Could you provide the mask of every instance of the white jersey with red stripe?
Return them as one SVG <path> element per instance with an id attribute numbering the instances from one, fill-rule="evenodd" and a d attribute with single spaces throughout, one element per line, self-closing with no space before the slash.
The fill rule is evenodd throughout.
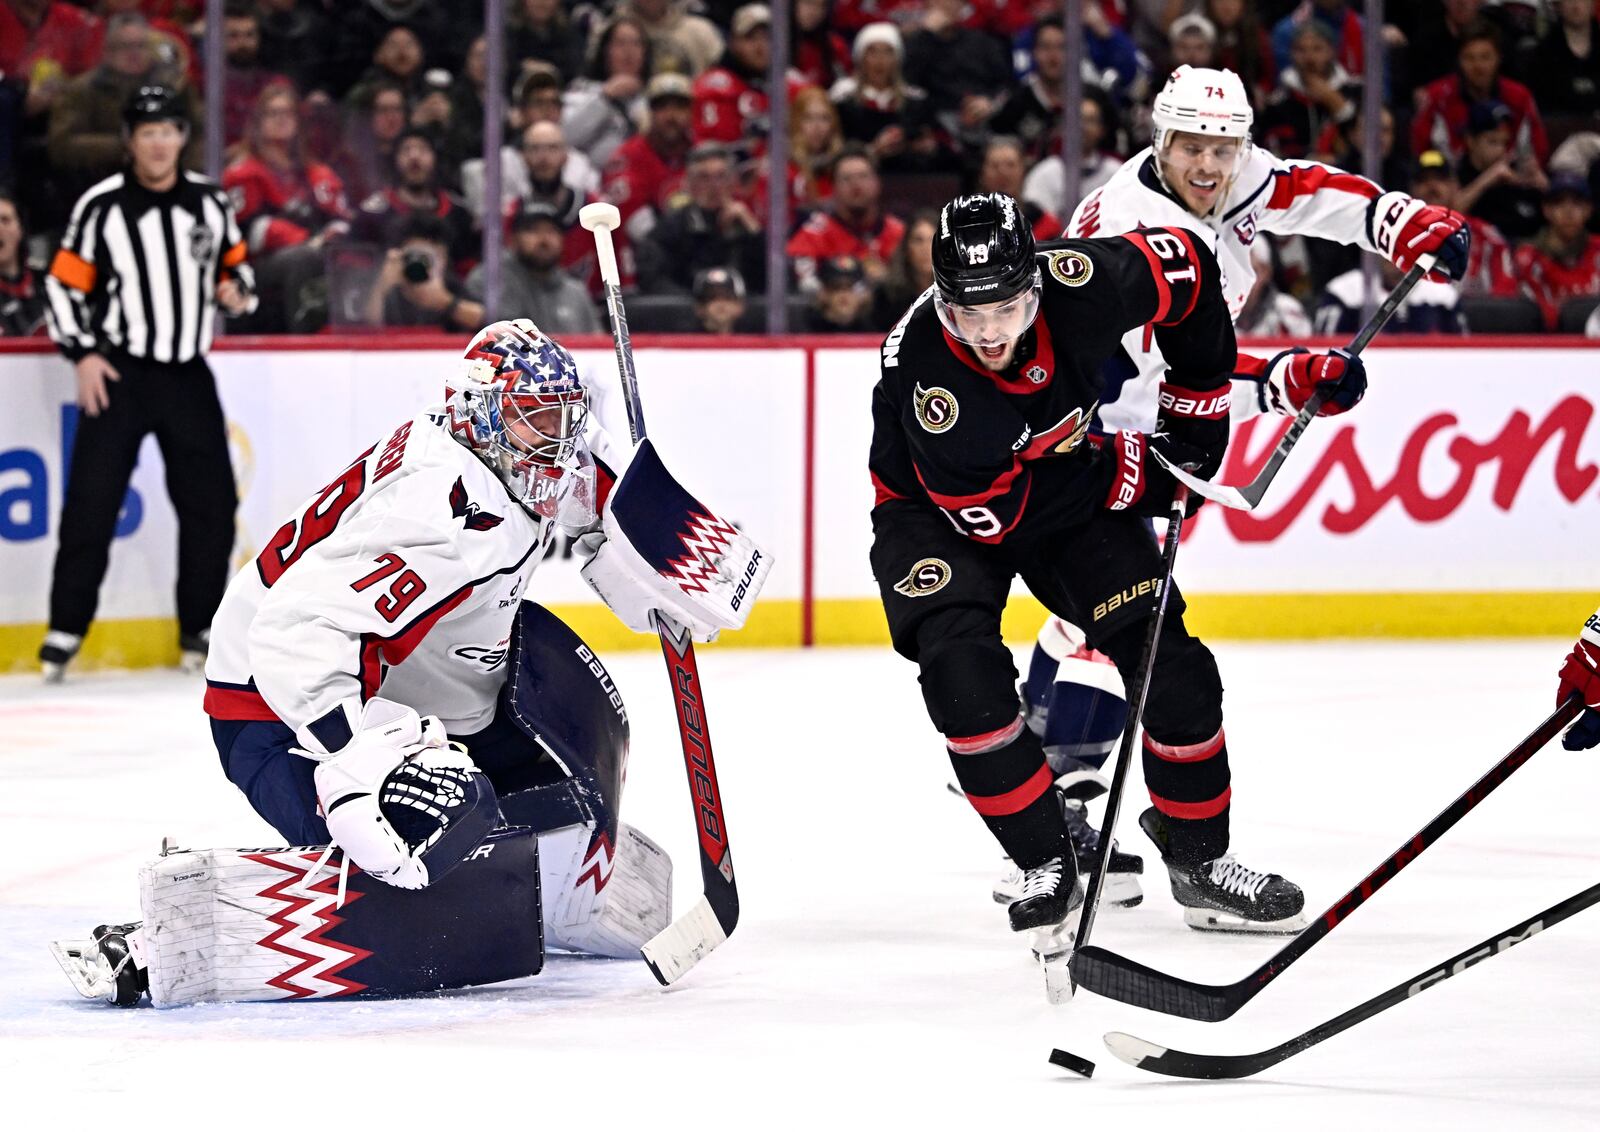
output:
<path id="1" fill-rule="evenodd" d="M 1258 147 L 1251 147 L 1229 190 L 1207 218 L 1196 217 L 1157 179 L 1153 151 L 1148 147 L 1124 164 L 1106 185 L 1087 196 L 1074 213 L 1066 234 L 1075 237 L 1115 235 L 1151 226 L 1182 227 L 1204 239 L 1218 260 L 1230 316 L 1237 319 L 1256 281 L 1249 246 L 1263 232 L 1318 237 L 1376 252 L 1369 227 L 1370 205 L 1383 191 L 1367 179 L 1314 161 L 1285 161 Z M 1167 367 L 1149 326 L 1126 333 L 1122 346 L 1139 373 L 1125 382 L 1119 395 L 1101 406 L 1100 417 L 1106 430 L 1150 431 L 1156 424 L 1158 388 Z M 1264 411 L 1257 381 L 1236 381 L 1233 402 L 1235 419 Z M 1264 360 L 1240 354 L 1240 373 L 1264 376 Z"/>
<path id="2" fill-rule="evenodd" d="M 295 730 L 303 747 L 333 749 L 344 728 L 354 728 L 364 701 L 377 694 L 439 717 L 451 734 L 471 734 L 489 724 L 503 682 L 513 619 L 554 529 L 513 500 L 499 478 L 428 413 L 404 423 L 362 455 L 278 529 L 258 556 L 233 578 L 212 623 L 205 709 L 215 719 L 280 720 Z M 603 505 L 616 466 L 608 439 L 591 417 L 589 439 L 596 456 L 597 492 Z"/>

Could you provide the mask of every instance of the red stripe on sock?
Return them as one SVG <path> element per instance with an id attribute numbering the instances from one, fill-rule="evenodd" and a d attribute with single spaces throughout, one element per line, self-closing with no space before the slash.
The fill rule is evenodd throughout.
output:
<path id="1" fill-rule="evenodd" d="M 1041 764 L 1038 770 L 1021 786 L 1000 795 L 984 797 L 968 793 L 966 797 L 979 814 L 986 817 L 1008 816 L 1024 810 L 1050 788 L 1055 778 L 1047 764 Z"/>
<path id="2" fill-rule="evenodd" d="M 1024 725 L 1021 715 L 1002 727 L 970 737 L 947 737 L 947 745 L 952 753 L 965 755 L 980 754 L 999 749 L 1013 741 L 1021 732 Z"/>
<path id="3" fill-rule="evenodd" d="M 1150 797 L 1155 808 L 1164 815 L 1174 818 L 1189 820 L 1201 820 L 1216 817 L 1226 810 L 1231 800 L 1231 786 L 1223 791 L 1218 797 L 1208 801 L 1195 803 L 1176 802 L 1159 797 L 1152 790 Z"/>
<path id="4" fill-rule="evenodd" d="M 1146 733 L 1143 738 L 1145 748 L 1163 760 L 1174 762 L 1193 762 L 1202 761 L 1215 755 L 1225 747 L 1225 732 L 1220 728 L 1214 737 L 1199 743 L 1184 745 L 1167 745 L 1154 740 Z"/>

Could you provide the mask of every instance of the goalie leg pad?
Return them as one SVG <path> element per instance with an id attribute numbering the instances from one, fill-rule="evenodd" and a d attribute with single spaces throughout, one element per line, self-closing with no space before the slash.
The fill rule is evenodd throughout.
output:
<path id="1" fill-rule="evenodd" d="M 459 737 L 476 764 L 489 774 L 507 821 L 543 832 L 581 823 L 605 831 L 614 842 L 623 776 L 629 748 L 629 727 L 625 705 L 603 664 L 575 633 L 551 612 L 533 603 L 524 603 L 519 610 L 507 663 L 508 674 L 493 721 L 479 733 Z"/>
<path id="2" fill-rule="evenodd" d="M 637 958 L 644 943 L 666 928 L 670 920 L 672 860 L 654 841 L 625 823 L 620 823 L 614 839 L 603 831 L 577 826 L 540 835 L 541 889 L 546 895 L 544 917 L 547 944 L 568 950 L 615 958 Z"/>
<path id="3" fill-rule="evenodd" d="M 345 876 L 322 848 L 176 851 L 141 869 L 142 943 L 152 1001 L 158 1008 L 204 1002 L 270 1001 L 346 997 L 383 997 L 486 984 L 534 975 L 543 967 L 543 943 L 537 838 L 527 829 L 503 829 L 492 834 L 462 864 L 428 888 L 404 891 L 374 880 L 352 865 Z"/>

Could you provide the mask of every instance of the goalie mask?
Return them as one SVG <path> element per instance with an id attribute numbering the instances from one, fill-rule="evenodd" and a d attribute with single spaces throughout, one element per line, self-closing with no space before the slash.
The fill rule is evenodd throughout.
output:
<path id="1" fill-rule="evenodd" d="M 588 412 L 587 395 L 571 353 L 526 319 L 498 321 L 479 331 L 463 355 L 463 372 L 446 384 L 446 415 L 450 433 L 496 472 L 514 499 L 529 511 L 575 533 L 591 525 L 596 516 L 593 460 L 584 436 Z"/>

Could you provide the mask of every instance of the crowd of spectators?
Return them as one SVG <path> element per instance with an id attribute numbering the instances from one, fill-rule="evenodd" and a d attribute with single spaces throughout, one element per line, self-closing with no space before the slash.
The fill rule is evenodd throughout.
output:
<path id="1" fill-rule="evenodd" d="M 702 0 L 507 0 L 504 148 L 483 154 L 487 56 L 478 3 L 458 0 L 228 0 L 221 29 L 207 29 L 201 0 L 0 0 L 0 335 L 39 333 L 43 318 L 38 274 L 65 225 L 72 200 L 123 164 L 121 106 L 132 89 L 157 81 L 183 90 L 195 124 L 185 161 L 198 169 L 203 151 L 202 46 L 213 30 L 223 38 L 223 183 L 233 197 L 258 273 L 262 304 L 230 329 L 264 333 L 392 327 L 467 330 L 488 317 L 529 315 L 556 333 L 602 330 L 598 268 L 577 210 L 597 198 L 619 205 L 624 283 L 642 302 L 644 328 L 724 333 L 760 329 L 767 288 L 771 12 L 765 4 Z M 1077 163 L 1082 194 L 1096 189 L 1149 140 L 1149 100 L 1172 65 L 1227 66 L 1240 74 L 1256 105 L 1255 142 L 1277 154 L 1362 169 L 1364 38 L 1360 0 L 1084 0 L 1082 151 L 1063 154 L 1061 93 L 1068 54 L 1061 0 L 792 0 L 787 78 L 790 326 L 806 333 L 886 330 L 931 280 L 932 207 L 960 190 L 1000 190 L 1018 197 L 1040 238 L 1058 236 L 1071 213 L 1066 161 Z M 1381 180 L 1471 217 L 1473 268 L 1461 285 L 1417 292 L 1401 324 L 1416 331 L 1578 329 L 1600 293 L 1600 251 L 1591 202 L 1600 181 L 1600 26 L 1597 0 L 1388 0 L 1382 35 Z M 1368 299 L 1356 252 L 1298 238 L 1257 240 L 1262 279 L 1241 321 L 1250 333 L 1344 332 Z M 487 311 L 479 254 L 484 223 L 504 232 L 498 307 Z M 499 162 L 500 201 L 485 200 L 485 158 Z"/>

